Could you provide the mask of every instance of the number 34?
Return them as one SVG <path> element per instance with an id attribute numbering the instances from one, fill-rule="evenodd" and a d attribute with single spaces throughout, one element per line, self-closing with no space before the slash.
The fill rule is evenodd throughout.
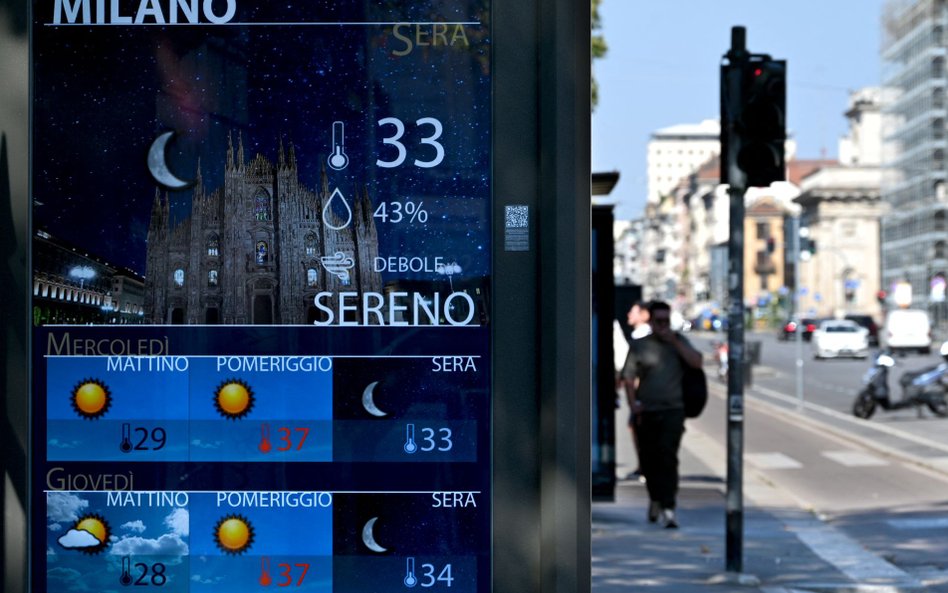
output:
<path id="1" fill-rule="evenodd" d="M 380 159 L 376 159 L 376 165 L 385 168 L 394 168 L 403 164 L 407 156 L 407 150 L 405 146 L 400 140 L 405 132 L 405 125 L 399 118 L 388 117 L 378 120 L 378 126 L 395 126 L 395 134 L 382 139 L 383 143 L 394 146 L 397 151 L 397 157 L 391 161 L 387 161 Z M 434 129 L 432 134 L 421 139 L 419 143 L 433 146 L 435 150 L 435 158 L 429 161 L 424 161 L 416 159 L 413 162 L 415 166 L 422 168 L 433 168 L 443 161 L 445 154 L 444 147 L 437 140 L 441 137 L 443 130 L 441 122 L 433 117 L 424 117 L 415 122 L 417 126 L 430 126 Z"/>

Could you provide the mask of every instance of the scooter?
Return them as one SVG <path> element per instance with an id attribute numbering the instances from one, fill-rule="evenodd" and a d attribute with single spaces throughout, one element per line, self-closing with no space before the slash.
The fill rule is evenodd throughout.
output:
<path id="1" fill-rule="evenodd" d="M 879 352 L 876 356 L 872 366 L 863 377 L 863 387 L 854 401 L 852 411 L 855 416 L 864 419 L 869 419 L 878 407 L 888 411 L 916 407 L 920 417 L 922 413 L 922 406 L 926 406 L 938 417 L 948 417 L 948 340 L 941 346 L 940 353 L 945 360 L 936 366 L 907 372 L 898 379 L 903 393 L 901 399 L 893 402 L 890 397 L 890 391 L 888 385 L 888 370 L 895 366 L 895 361 L 889 353 Z"/>

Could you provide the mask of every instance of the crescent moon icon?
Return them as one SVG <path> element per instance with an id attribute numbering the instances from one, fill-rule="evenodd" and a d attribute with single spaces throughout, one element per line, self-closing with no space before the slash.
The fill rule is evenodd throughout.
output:
<path id="1" fill-rule="evenodd" d="M 378 380 L 368 385 L 363 392 L 362 397 L 362 404 L 366 411 L 372 415 L 378 417 L 383 417 L 387 415 L 387 413 L 378 408 L 374 401 L 374 388 L 378 385 Z"/>
<path id="2" fill-rule="evenodd" d="M 386 552 L 388 550 L 376 542 L 373 531 L 375 524 L 379 517 L 372 517 L 364 526 L 362 532 L 362 539 L 367 548 L 375 552 L 380 553 Z"/>
<path id="3" fill-rule="evenodd" d="M 175 190 L 187 188 L 193 184 L 193 182 L 185 181 L 174 175 L 169 169 L 167 165 L 166 152 L 167 144 L 174 135 L 174 131 L 168 131 L 158 136 L 152 144 L 148 152 L 147 159 L 147 165 L 151 174 L 158 183 L 167 188 Z"/>

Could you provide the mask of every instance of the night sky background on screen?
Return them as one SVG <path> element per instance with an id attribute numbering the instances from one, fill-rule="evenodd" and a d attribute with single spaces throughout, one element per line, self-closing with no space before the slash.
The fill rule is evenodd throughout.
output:
<path id="1" fill-rule="evenodd" d="M 242 138 L 246 162 L 259 153 L 275 164 L 281 138 L 287 153 L 294 144 L 301 183 L 312 190 L 320 190 L 320 177 L 331 149 L 333 121 L 345 121 L 348 166 L 343 172 L 328 171 L 330 185 L 352 195 L 364 186 L 373 200 L 424 199 L 430 218 L 424 227 L 379 225 L 380 255 L 453 254 L 467 275 L 487 275 L 489 266 L 489 176 L 490 97 L 487 23 L 465 26 L 467 45 L 449 33 L 444 39 L 456 42 L 444 47 L 416 47 L 405 56 L 394 55 L 406 47 L 389 26 L 329 25 L 237 26 L 233 23 L 306 23 L 436 21 L 479 21 L 478 2 L 460 2 L 457 11 L 433 10 L 428 3 L 305 2 L 305 7 L 247 6 L 250 2 L 237 3 L 237 13 L 228 26 L 52 26 L 52 1 L 34 4 L 32 172 L 34 208 L 32 225 L 111 263 L 145 274 L 146 238 L 152 204 L 159 186 L 145 164 L 148 149 L 159 133 L 175 131 L 167 151 L 168 168 L 179 178 L 194 181 L 199 164 L 206 193 L 222 187 L 229 136 L 236 148 Z M 407 124 L 403 141 L 409 149 L 407 165 L 388 170 L 375 166 L 375 159 L 392 159 L 395 152 L 381 142 L 387 131 L 376 123 L 383 117 L 397 117 Z M 443 123 L 444 163 L 430 170 L 413 167 L 412 159 L 432 159 L 431 150 L 418 142 L 432 132 L 413 125 L 422 117 L 435 117 Z M 173 219 L 180 221 L 190 214 L 191 190 L 168 192 Z"/>

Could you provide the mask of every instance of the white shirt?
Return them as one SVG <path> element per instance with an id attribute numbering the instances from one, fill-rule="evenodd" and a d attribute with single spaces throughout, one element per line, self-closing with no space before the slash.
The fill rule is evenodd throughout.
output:
<path id="1" fill-rule="evenodd" d="M 652 333 L 649 323 L 641 323 L 635 328 L 631 334 L 631 339 L 639 339 L 649 335 Z"/>

